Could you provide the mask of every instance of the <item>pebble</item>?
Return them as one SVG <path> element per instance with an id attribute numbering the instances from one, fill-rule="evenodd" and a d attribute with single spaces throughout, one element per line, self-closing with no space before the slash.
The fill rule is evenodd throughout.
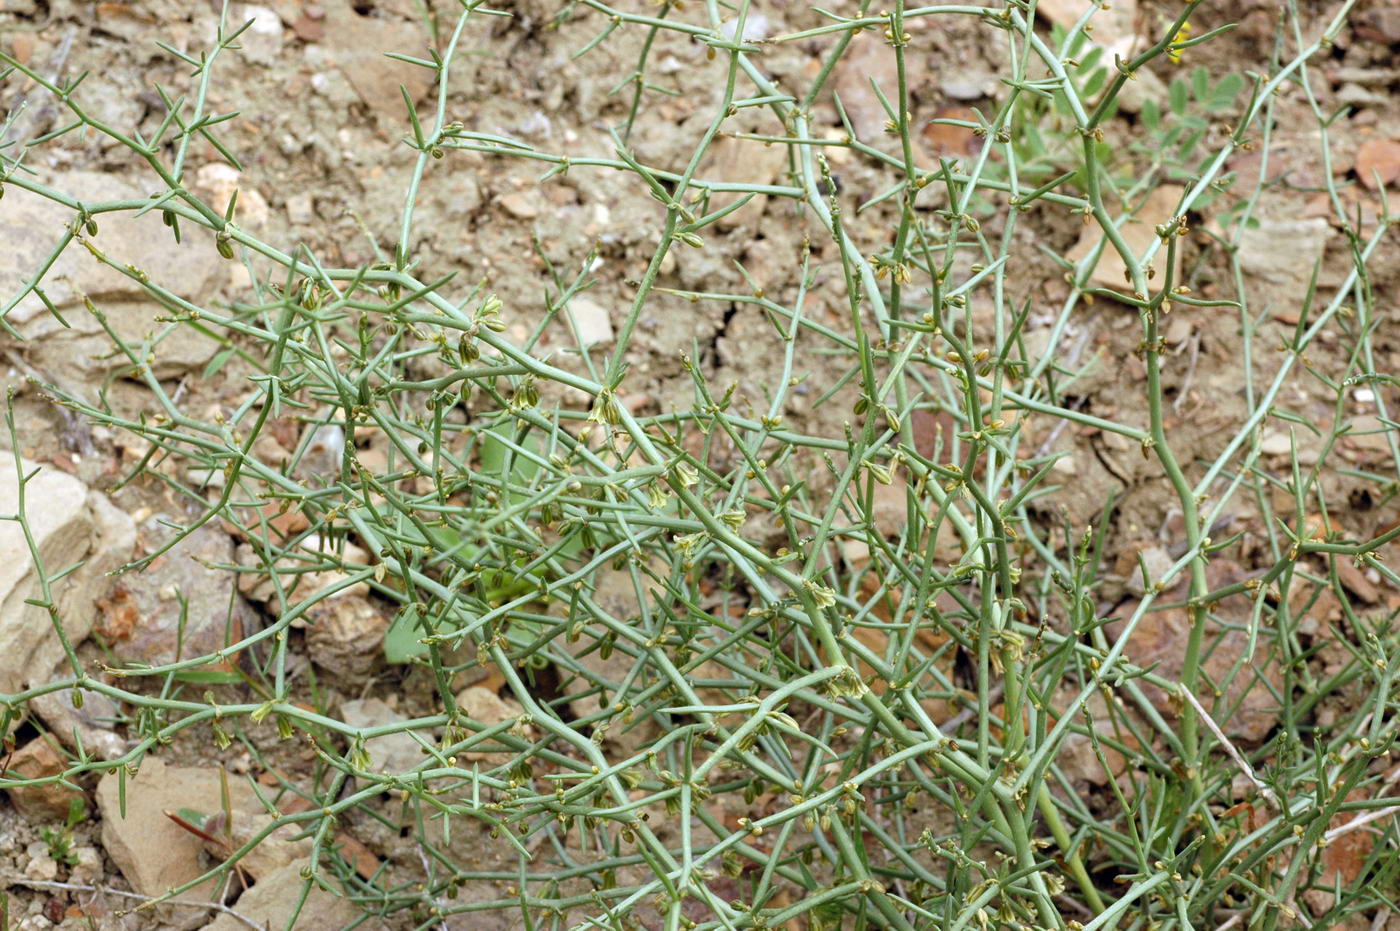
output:
<path id="1" fill-rule="evenodd" d="M 608 343 L 614 339 L 614 331 L 608 309 L 596 301 L 586 296 L 579 296 L 570 300 L 567 306 L 575 327 L 579 341 L 585 345 Z"/>
<path id="2" fill-rule="evenodd" d="M 58 874 L 58 863 L 54 858 L 45 855 L 31 859 L 25 869 L 25 877 L 41 881 L 54 881 Z"/>
<path id="3" fill-rule="evenodd" d="M 71 868 L 70 880 L 77 883 L 92 883 L 104 876 L 104 866 L 101 852 L 95 846 L 80 846 L 74 848 L 72 852 L 78 862 Z"/>
<path id="4" fill-rule="evenodd" d="M 311 195 L 307 193 L 291 194 L 287 199 L 285 206 L 287 215 L 290 222 L 296 225 L 305 225 L 311 223 L 314 218 L 314 207 Z"/>
<path id="5" fill-rule="evenodd" d="M 370 759 L 369 768 L 370 772 L 402 774 L 410 771 L 424 761 L 425 757 L 419 745 L 408 732 L 404 730 L 371 738 L 364 745 Z M 367 728 L 401 723 L 406 720 L 381 699 L 372 698 L 345 702 L 341 708 L 341 718 L 347 725 L 358 728 Z"/>
<path id="6" fill-rule="evenodd" d="M 515 192 L 499 198 L 500 205 L 510 214 L 521 219 L 532 219 L 537 217 L 539 213 L 538 208 L 530 197 L 522 192 Z"/>
<path id="7" fill-rule="evenodd" d="M 1272 430 L 1265 433 L 1262 439 L 1260 448 L 1263 455 L 1276 456 L 1284 456 L 1289 454 L 1292 447 L 1292 439 L 1286 432 Z"/>

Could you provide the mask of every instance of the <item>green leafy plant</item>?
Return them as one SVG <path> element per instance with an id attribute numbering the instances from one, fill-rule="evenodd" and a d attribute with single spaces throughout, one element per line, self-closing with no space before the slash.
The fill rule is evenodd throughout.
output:
<path id="1" fill-rule="evenodd" d="M 1154 160 L 1153 168 L 1163 168 L 1168 181 L 1189 181 L 1199 177 L 1212 153 L 1200 150 L 1214 120 L 1229 119 L 1236 111 L 1246 81 L 1239 72 L 1226 73 L 1213 82 L 1205 66 L 1196 66 L 1189 74 L 1176 76 L 1169 84 L 1165 111 L 1157 100 L 1146 98 L 1139 117 L 1148 137 L 1134 147 Z M 1200 205 L 1202 209 L 1209 205 L 1208 200 Z"/>
<path id="2" fill-rule="evenodd" d="M 74 798 L 70 801 L 68 814 L 62 827 L 45 826 L 40 829 L 40 837 L 47 846 L 49 857 L 60 863 L 71 867 L 77 865 L 79 859 L 73 848 L 74 838 L 73 828 L 87 820 L 88 814 L 84 801 L 80 798 Z"/>

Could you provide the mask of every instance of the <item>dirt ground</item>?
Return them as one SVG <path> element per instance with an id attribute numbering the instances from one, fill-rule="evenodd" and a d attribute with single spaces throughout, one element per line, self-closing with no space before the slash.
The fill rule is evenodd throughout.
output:
<path id="1" fill-rule="evenodd" d="M 379 56 L 384 48 L 422 55 L 429 41 L 424 10 L 451 19 L 444 0 L 270 0 L 264 5 L 233 4 L 229 21 L 256 21 L 208 93 L 213 112 L 241 111 L 223 134 L 245 169 L 231 178 L 208 148 L 191 155 L 193 184 L 211 194 L 237 184 L 241 222 L 285 250 L 301 243 L 328 264 L 353 266 L 377 261 L 394 243 L 414 154 L 401 143 L 407 124 L 400 82 L 425 111 L 433 94 L 419 68 Z M 453 151 L 423 183 L 412 251 L 425 281 L 454 271 L 462 281 L 486 280 L 508 308 L 512 336 L 527 338 L 553 285 L 545 259 L 571 279 L 596 249 L 589 299 L 615 327 L 652 255 L 663 209 L 622 172 L 573 170 L 539 185 L 540 164 Z M 760 198 L 727 220 L 711 246 L 669 259 L 630 344 L 627 402 L 639 414 L 691 406 L 695 391 L 680 354 L 690 354 L 716 385 L 736 384 L 739 408 L 762 408 L 780 337 L 751 304 L 687 299 L 670 291 L 761 291 L 781 302 L 796 293 L 809 221 L 780 199 Z M 576 158 L 613 153 L 606 129 L 627 118 L 631 94 L 611 91 L 636 63 L 644 33 L 631 29 L 575 59 L 605 22 L 587 7 L 536 0 L 501 0 L 508 17 L 484 18 L 465 34 L 447 110 L 474 132 L 498 134 Z M 151 133 L 164 115 L 155 84 L 173 95 L 191 92 L 188 68 L 154 43 L 201 49 L 218 23 L 218 2 L 10 0 L 0 3 L 0 49 L 55 79 L 89 72 L 80 96 L 95 119 Z M 1315 261 L 1319 290 L 1335 289 L 1352 265 L 1323 189 L 1318 130 L 1303 94 L 1294 86 L 1282 92 L 1257 228 L 1238 245 L 1255 315 L 1254 378 L 1265 384 L 1277 366 L 1276 344 L 1292 333 Z M 8 882 L 11 927 L 200 927 L 218 916 L 200 908 L 121 916 L 132 883 L 107 850 L 94 785 L 82 785 L 90 797 L 64 852 L 54 850 L 55 819 L 0 802 L 0 883 Z M 1138 553 L 1156 554 L 1182 541 L 1181 516 L 1155 464 L 1119 436 L 1028 420 L 1028 446 L 1071 453 L 1055 469 L 1060 488 L 1036 504 L 1046 522 L 1082 528 L 1115 496 L 1108 541 L 1116 576 L 1097 592 L 1105 612 L 1132 602 Z M 1332 52 L 1313 66 L 1310 85 L 1324 109 L 1352 108 L 1330 131 L 1331 171 L 1363 229 L 1373 229 L 1381 198 L 1369 170 L 1397 179 L 1400 153 L 1382 158 L 1365 144 L 1400 139 L 1400 7 L 1362 1 Z M 116 407 L 137 412 L 149 401 L 135 382 L 109 379 L 94 328 L 62 333 L 31 317 L 26 341 L 6 340 L 4 382 L 17 392 L 23 455 L 107 489 L 138 454 L 111 433 L 78 424 L 40 397 L 29 375 L 89 394 L 104 387 Z M 1226 308 L 1179 310 L 1167 325 L 1169 429 L 1178 456 L 1197 477 L 1246 414 L 1239 316 Z M 968 131 L 928 122 L 996 102 L 1001 52 L 971 20 L 951 18 L 914 23 L 910 86 L 922 160 L 976 155 L 983 142 Z M 1399 520 L 1390 455 L 1376 400 L 1400 401 L 1392 384 L 1352 394 L 1341 412 L 1319 384 L 1295 378 L 1275 403 L 1314 423 L 1354 417 L 1359 428 L 1340 442 L 1322 479 L 1337 530 L 1364 539 Z M 1147 425 L 1136 314 L 1103 300 L 1078 311 L 1061 343 L 1083 375 L 1071 384 L 1071 406 L 1118 422 Z M 701 45 L 664 32 L 651 52 L 653 93 L 628 143 L 643 163 L 679 167 L 714 116 L 715 77 Z M 1274 5 L 1232 0 L 1208 8 L 1199 32 L 1232 20 L 1241 27 L 1187 56 L 1185 68 L 1264 70 L 1275 39 Z M 433 712 L 431 684 L 380 663 L 318 667 L 316 683 L 329 707 L 379 698 L 405 718 Z M 118 145 L 90 134 L 47 149 L 42 171 L 59 185 L 138 192 L 150 184 Z M 200 411 L 236 403 L 236 365 L 204 378 L 212 352 L 199 341 L 162 347 L 163 381 Z M 389 884 L 415 882 L 423 864 L 394 819 L 354 814 L 343 825 L 351 854 L 384 865 Z M 812 406 L 834 374 L 816 354 L 796 360 L 808 378 L 792 392 L 783 416 L 795 429 L 837 437 L 852 405 L 847 395 Z M 312 778 L 315 755 L 267 741 L 222 751 L 223 767 L 272 789 Z M 1230 297 L 1236 288 L 1210 215 L 1195 215 L 1184 253 L 1185 278 L 1204 296 Z M 1050 258 L 1022 265 L 1011 301 L 1033 303 L 1026 343 L 1044 340 L 1069 287 Z M 726 138 L 706 160 L 701 173 L 781 184 L 782 152 Z M 1242 500 L 1219 535 L 1244 534 L 1230 554 L 1238 578 L 1272 562 L 1259 503 Z M 14 76 L 0 86 L 0 103 L 18 116 L 11 136 L 30 139 L 62 126 L 64 114 Z M 1016 237 L 1025 251 L 1071 252 L 1081 234 L 1076 219 L 1048 207 L 1023 213 Z M 139 547 L 156 546 L 159 515 L 187 510 L 157 486 L 132 483 L 111 495 L 136 522 Z M 147 261 L 168 263 L 207 299 L 235 298 L 247 282 L 227 266 L 152 250 Z M 858 131 L 884 122 L 863 75 L 880 64 L 859 48 L 834 79 Z M 831 252 L 817 255 L 810 314 L 829 327 L 847 326 L 844 287 Z M 765 46 L 761 65 L 776 80 L 810 79 L 823 45 L 816 41 Z M 1370 260 L 1376 306 L 1390 311 L 1400 291 L 1400 240 L 1388 234 Z M 19 243 L 31 218 L 21 198 L 5 198 L 0 223 L 18 245 L 2 277 L 7 292 L 22 280 L 34 248 Z M 843 152 L 832 165 L 852 208 L 880 192 L 886 174 Z M 805 4 L 757 0 L 755 29 L 773 37 L 819 23 Z M 1384 613 L 1400 609 L 1400 592 L 1360 571 L 1344 580 L 1359 604 Z M 849 230 L 867 255 L 886 245 L 891 207 L 852 213 Z M 1342 614 L 1324 590 L 1313 608 L 1319 669 L 1343 649 L 1324 635 Z M 1373 337 L 1375 371 L 1400 372 L 1400 329 L 1385 317 Z M 189 734 L 160 753 L 169 766 L 207 766 L 210 748 Z M 479 869 L 511 868 L 516 860 L 468 829 L 452 845 L 481 852 Z M 105 624 L 129 602 L 145 617 L 146 582 L 102 593 Z M 1123 35 L 1144 36 L 1167 17 L 1166 5 L 1139 1 Z M 1311 361 L 1320 372 L 1343 367 L 1344 341 L 1324 332 Z M 236 541 L 221 529 L 208 541 L 213 562 L 237 559 Z M 567 360 L 568 325 L 556 320 L 540 344 Z M 827 98 L 813 116 L 820 133 L 840 132 L 835 106 Z M 1123 110 L 1109 130 L 1126 139 L 1140 128 L 1140 111 Z M 1247 180 L 1262 171 L 1258 153 L 1240 153 L 1229 167 Z M 1262 740 L 1271 726 L 1268 716 L 1238 722 L 1244 740 Z M 160 583 L 193 592 L 205 579 L 175 573 Z M 1179 649 L 1168 621 L 1161 622 L 1159 658 Z M 1269 468 L 1287 470 L 1282 448 L 1264 436 Z M 267 607 L 246 590 L 247 625 L 257 624 Z M 493 915 L 452 927 L 508 927 L 514 919 Z M 1175 76 L 1165 62 L 1143 81 L 1160 88 Z M 1319 29 L 1336 5 L 1305 2 Z M 1297 431 L 1302 457 L 1321 455 L 1310 432 Z M 753 117 L 750 132 L 782 132 L 773 118 Z M 992 233 L 1006 219 L 990 207 L 980 221 Z"/>

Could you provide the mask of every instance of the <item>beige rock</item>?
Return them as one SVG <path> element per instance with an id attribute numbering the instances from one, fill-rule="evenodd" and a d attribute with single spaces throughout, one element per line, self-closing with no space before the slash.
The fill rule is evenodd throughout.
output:
<path id="1" fill-rule="evenodd" d="M 1052 467 L 1052 472 L 1059 477 L 1068 478 L 1072 478 L 1077 475 L 1079 470 L 1075 455 L 1072 452 L 1056 460 Z"/>
<path id="2" fill-rule="evenodd" d="M 1387 186 L 1400 177 L 1400 140 L 1381 138 L 1371 138 L 1362 143 L 1358 150 L 1355 167 L 1358 179 L 1367 189 L 1376 190 L 1378 178 L 1381 186 Z"/>
<path id="3" fill-rule="evenodd" d="M 872 506 L 872 515 L 876 531 L 884 536 L 894 536 L 901 532 L 907 522 L 908 513 L 907 492 L 907 484 L 902 476 L 896 475 L 891 483 L 885 484 L 878 482 L 873 483 Z M 854 493 L 863 496 L 865 489 L 858 489 Z"/>
<path id="4" fill-rule="evenodd" d="M 583 294 L 570 300 L 567 305 L 567 312 L 572 322 L 579 341 L 585 345 L 590 345 L 610 343 L 615 336 L 608 308 Z"/>
<path id="5" fill-rule="evenodd" d="M 305 858 L 310 852 L 312 841 L 308 838 L 294 839 L 302 831 L 294 824 L 284 824 L 262 838 L 257 845 L 238 861 L 239 868 L 260 883 L 265 877 L 289 864 Z M 206 852 L 216 859 L 224 859 L 256 838 L 271 826 L 275 818 L 258 806 L 231 807 L 231 824 L 225 825 L 220 814 L 215 815 L 219 842 L 204 840 Z"/>
<path id="6" fill-rule="evenodd" d="M 121 712 L 115 702 L 105 694 L 89 691 L 85 693 L 81 708 L 74 707 L 72 689 L 60 689 L 37 696 L 29 702 L 29 708 L 46 724 L 50 731 L 66 748 L 75 753 L 82 752 L 93 758 L 113 760 L 125 754 L 128 748 L 128 742 L 113 730 L 114 723 L 121 719 Z M 61 663 L 55 678 L 67 678 L 71 675 Z"/>
<path id="7" fill-rule="evenodd" d="M 117 657 L 142 663 L 159 664 L 175 661 L 176 657 L 191 657 L 213 653 L 240 639 L 250 609 L 234 592 L 234 573 L 209 567 L 232 562 L 235 550 L 233 540 L 212 521 L 196 529 L 144 570 L 120 576 L 102 600 L 101 632 Z M 170 517 L 156 514 L 142 526 L 142 547 L 152 551 L 166 544 L 174 533 L 164 524 Z"/>
<path id="8" fill-rule="evenodd" d="M 74 802 L 81 804 L 84 800 L 83 794 L 56 783 L 42 785 L 6 788 L 10 800 L 21 813 L 33 821 L 63 820 L 67 817 Z M 66 759 L 57 747 L 57 741 L 50 735 L 44 735 L 30 741 L 13 753 L 5 767 L 14 774 L 30 779 L 57 776 L 66 769 Z"/>
<path id="9" fill-rule="evenodd" d="M 426 758 L 418 742 L 406 730 L 370 738 L 364 745 L 370 759 L 369 770 L 376 773 L 404 774 L 419 766 Z M 340 715 L 346 724 L 358 728 L 370 728 L 407 721 L 379 698 L 343 702 Z M 426 734 L 427 739 L 431 742 L 432 734 Z"/>
<path id="10" fill-rule="evenodd" d="M 1286 456 L 1290 454 L 1292 447 L 1292 441 L 1289 433 L 1284 430 L 1268 430 L 1263 436 L 1260 447 L 1261 452 L 1268 456 Z"/>
<path id="11" fill-rule="evenodd" d="M 275 10 L 267 6 L 247 4 L 242 6 L 239 22 L 251 21 L 249 28 L 240 36 L 238 44 L 243 58 L 261 65 L 273 64 L 282 50 L 283 42 L 283 26 L 281 18 Z"/>
<path id="12" fill-rule="evenodd" d="M 319 666 L 348 679 L 362 677 L 372 671 L 381 660 L 384 635 L 389 626 L 389 618 L 364 596 L 340 595 L 322 600 L 307 610 L 307 647 L 312 660 Z"/>
<path id="13" fill-rule="evenodd" d="M 408 116 L 400 86 L 404 86 L 413 102 L 421 100 L 431 86 L 431 72 L 421 67 L 388 58 L 383 54 L 388 50 L 426 58 L 427 37 L 416 24 L 360 15 L 348 0 L 328 0 L 321 5 L 325 8 L 324 32 L 320 45 L 348 80 L 358 95 L 384 124 L 397 127 L 408 125 Z"/>
<path id="14" fill-rule="evenodd" d="M 190 809 L 210 816 L 222 811 L 220 771 L 213 768 L 180 768 L 167 766 L 162 759 L 148 756 L 142 761 L 138 775 L 126 778 L 124 815 L 121 808 L 120 773 L 111 771 L 100 780 L 95 794 L 102 817 L 102 845 L 135 891 L 154 897 L 195 878 L 209 868 L 202 859 L 203 841 L 168 818 L 164 812 Z M 229 777 L 228 786 L 233 808 L 251 810 L 258 804 L 250 787 L 236 777 Z M 214 883 L 205 883 L 184 894 L 187 899 L 208 898 L 214 891 Z"/>
<path id="15" fill-rule="evenodd" d="M 90 635 L 96 616 L 94 601 L 107 584 L 104 576 L 130 556 L 135 532 L 129 518 L 117 511 L 103 495 L 90 491 L 76 477 L 25 460 L 23 469 L 31 476 L 26 487 L 26 516 L 41 564 L 50 574 L 84 561 L 82 567 L 52 585 L 60 620 L 70 641 L 76 645 Z M 48 612 L 25 601 L 41 597 L 40 582 L 22 527 L 15 521 L 0 522 L 0 692 L 15 692 L 28 685 L 44 681 L 64 654 Z M 14 457 L 0 455 L 0 514 L 15 514 L 19 509 L 19 482 Z"/>
<path id="16" fill-rule="evenodd" d="M 524 711 L 517 702 L 499 697 L 492 689 L 472 685 L 457 694 L 456 701 L 459 711 L 468 718 L 489 727 L 518 718 Z M 462 755 L 468 760 L 489 762 L 495 765 L 506 761 L 510 755 L 468 751 Z"/>
<path id="17" fill-rule="evenodd" d="M 309 225 L 315 218 L 314 203 L 311 194 L 302 192 L 289 195 L 286 200 L 285 205 L 288 220 L 293 224 L 299 226 Z"/>
<path id="18" fill-rule="evenodd" d="M 309 861 L 302 859 L 288 864 L 262 877 L 254 887 L 241 895 L 236 906 L 239 914 L 257 922 L 259 927 L 286 928 L 296 910 L 306 883 L 301 871 L 309 867 Z M 335 931 L 350 926 L 362 914 L 353 903 L 322 888 L 313 881 L 295 924 L 296 931 Z M 204 927 L 205 931 L 241 931 L 247 925 L 224 913 Z M 330 876 L 323 876 L 325 880 L 333 882 Z"/>
<path id="19" fill-rule="evenodd" d="M 1125 587 L 1133 594 L 1140 597 L 1145 594 L 1146 586 L 1160 582 L 1176 561 L 1165 547 L 1159 546 L 1141 548 L 1138 559 L 1133 562 L 1125 580 Z M 1143 570 L 1145 566 L 1148 578 L 1144 581 Z"/>
<path id="20" fill-rule="evenodd" d="M 1109 767 L 1107 772 L 1094 750 L 1093 744 L 1088 736 L 1083 734 L 1071 734 L 1066 737 L 1057 759 L 1057 763 L 1066 778 L 1076 785 L 1106 785 L 1111 775 L 1116 778 L 1126 770 L 1126 758 L 1117 749 L 1100 743 L 1100 748 Z M 1098 722 L 1094 727 L 1100 738 L 1113 735 L 1112 725 L 1106 722 Z"/>
<path id="21" fill-rule="evenodd" d="M 95 217 L 100 232 L 91 239 L 119 268 L 129 263 L 193 302 L 200 302 L 212 295 L 220 280 L 223 264 L 209 238 L 186 227 L 185 246 L 176 247 L 170 230 L 165 227 L 157 210 L 136 218 L 127 213 L 105 213 Z M 36 268 L 41 266 L 76 215 L 71 209 L 16 187 L 9 187 L 0 210 L 0 237 L 9 245 L 4 263 L 0 263 L 0 292 L 8 297 L 18 292 Z M 140 282 L 96 260 L 80 244 L 70 244 L 47 272 L 42 286 L 50 300 L 61 310 L 77 306 L 83 293 L 102 304 L 148 300 L 148 294 Z M 38 180 L 77 199 L 95 202 L 144 198 L 153 192 L 134 186 L 116 175 L 91 171 L 75 171 L 58 174 L 41 171 Z M 9 323 L 27 325 L 38 317 L 51 321 L 54 333 L 62 327 L 50 318 L 39 298 L 29 294 L 8 316 Z M 70 314 L 69 323 L 90 333 L 98 329 L 86 314 Z"/>
<path id="22" fill-rule="evenodd" d="M 294 605 L 313 597 L 318 593 L 346 580 L 350 570 L 366 566 L 370 561 L 368 554 L 356 545 L 312 535 L 303 541 L 299 548 L 305 556 L 286 556 L 276 561 L 275 571 L 282 575 L 282 584 L 290 605 Z M 241 572 L 238 576 L 238 587 L 241 594 L 253 601 L 270 603 L 276 596 L 276 589 L 259 550 L 247 542 L 237 545 L 235 557 L 238 565 L 259 571 Z M 371 593 L 367 582 L 357 582 L 329 597 L 366 597 Z M 328 565 L 340 566 L 313 573 L 297 572 L 311 565 Z"/>
<path id="23" fill-rule="evenodd" d="M 202 367 L 218 349 L 218 342 L 188 326 L 157 320 L 170 312 L 152 299 L 138 277 L 119 271 L 128 267 L 195 304 L 208 300 L 228 277 L 208 234 L 185 223 L 183 244 L 178 246 L 156 210 L 139 217 L 116 211 L 97 215 L 98 235 L 85 234 L 116 268 L 99 261 L 78 243 L 72 241 L 44 275 L 41 288 L 68 322 L 66 327 L 51 315 L 36 295 L 28 293 L 6 318 L 21 335 L 29 363 L 65 388 L 80 392 L 94 371 L 103 372 L 132 364 L 125 353 L 114 353 L 103 323 L 141 360 L 150 360 L 158 378 Z M 59 204 L 13 187 L 0 210 L 0 235 L 11 247 L 0 265 L 0 294 L 17 295 L 36 268 L 41 267 L 77 214 Z M 58 175 L 41 175 L 41 181 L 84 202 L 143 199 L 151 193 L 113 175 L 76 171 Z M 83 294 L 91 298 L 101 318 L 83 308 Z"/>
<path id="24" fill-rule="evenodd" d="M 539 209 L 534 199 L 524 192 L 514 192 L 498 198 L 498 203 L 511 215 L 520 219 L 535 219 L 539 214 Z"/>
<path id="25" fill-rule="evenodd" d="M 1159 240 L 1154 228 L 1172 218 L 1185 190 L 1179 185 L 1162 185 L 1151 193 L 1134 215 L 1119 226 L 1120 233 L 1134 256 L 1140 260 L 1150 246 Z M 1131 285 L 1126 277 L 1126 265 L 1111 243 L 1106 242 L 1089 279 L 1090 285 L 1131 293 Z M 1066 257 L 1077 264 L 1088 256 L 1103 236 L 1102 231 L 1092 223 L 1084 229 L 1079 241 Z M 1166 262 L 1166 251 L 1163 245 L 1154 253 L 1151 264 L 1157 267 L 1159 282 Z M 1180 269 L 1180 259 L 1178 255 L 1177 273 Z"/>
<path id="26" fill-rule="evenodd" d="M 1108 8 L 1096 10 L 1089 23 L 1093 40 L 1112 53 L 1117 53 L 1126 59 L 1133 50 L 1138 3 L 1134 0 L 1115 0 Z M 1073 27 L 1087 10 L 1101 5 L 1093 0 L 1041 0 L 1036 6 L 1037 14 L 1066 29 Z M 1111 53 L 1108 61 L 1112 65 Z"/>
<path id="27" fill-rule="evenodd" d="M 786 146 L 723 135 L 709 147 L 700 166 L 698 177 L 705 180 L 760 185 L 776 184 L 787 163 Z M 741 208 L 720 218 L 715 224 L 720 231 L 729 231 L 742 226 L 754 227 L 763 213 L 768 197 L 759 193 Z M 781 135 L 781 128 L 773 121 L 764 119 L 764 115 L 747 110 L 725 123 L 724 131 Z M 720 193 L 710 197 L 709 208 L 712 212 L 733 203 L 744 195 L 731 193 Z M 679 258 L 684 262 L 687 256 L 683 253 Z"/>
<path id="28" fill-rule="evenodd" d="M 1240 264 L 1251 284 L 1251 300 L 1293 311 L 1299 308 L 1306 295 L 1316 264 L 1322 259 L 1327 241 L 1333 234 L 1329 221 L 1322 217 L 1300 219 L 1290 217 L 1283 219 L 1262 219 L 1257 227 L 1244 229 L 1240 235 L 1239 255 Z"/>
<path id="29" fill-rule="evenodd" d="M 873 81 L 893 107 L 897 105 L 898 93 L 897 61 L 894 51 L 876 30 L 856 35 L 836 67 L 833 77 L 835 91 L 860 141 L 877 145 L 885 136 L 885 125 L 889 117 L 872 85 Z M 917 56 L 907 56 L 906 69 L 915 63 Z"/>
<path id="30" fill-rule="evenodd" d="M 605 659 L 597 649 L 590 649 L 594 644 L 594 634 L 586 633 L 575 642 L 567 645 L 579 667 L 577 671 L 560 666 L 561 692 L 570 695 L 578 695 L 570 700 L 571 711 L 580 718 L 598 715 L 604 709 L 595 687 L 602 685 L 609 700 L 616 699 L 612 686 L 626 678 L 638 659 L 620 645 Z M 613 617 L 624 621 L 639 614 L 638 598 L 629 573 L 606 566 L 596 573 L 596 587 L 593 597 L 598 606 Z M 601 723 L 609 741 L 615 743 L 624 750 L 631 751 L 649 742 L 659 734 L 658 724 L 650 717 L 636 721 L 630 729 L 615 714 Z"/>
<path id="31" fill-rule="evenodd" d="M 194 173 L 193 190 L 221 215 L 225 215 L 230 199 L 237 193 L 234 221 L 237 225 L 252 229 L 260 228 L 265 225 L 269 217 L 270 209 L 264 196 L 249 184 L 240 184 L 241 172 L 224 162 L 212 162 L 202 166 Z"/>
<path id="32" fill-rule="evenodd" d="M 1244 663 L 1219 699 L 1211 698 L 1203 685 L 1198 696 L 1227 737 L 1248 742 L 1261 741 L 1275 725 L 1279 713 L 1275 691 L 1282 686 L 1282 674 L 1267 638 L 1261 637 L 1252 663 Z M 1152 667 L 1155 675 L 1177 682 L 1180 678 L 1191 625 L 1190 614 L 1182 607 L 1147 612 L 1135 630 L 1123 656 L 1139 667 Z M 1207 625 L 1202 674 L 1212 682 L 1223 683 L 1244 655 L 1249 643 L 1248 627 L 1253 606 L 1247 593 L 1223 600 L 1212 607 Z M 1244 580 L 1247 574 L 1237 565 L 1218 558 L 1207 567 L 1208 586 L 1212 591 Z M 1175 718 L 1180 712 L 1179 698 L 1157 686 L 1144 681 L 1141 686 L 1145 695 L 1162 712 Z M 1181 603 L 1186 597 L 1186 582 L 1159 596 L 1159 604 Z M 1131 600 L 1117 611 L 1119 618 L 1130 618 L 1137 607 Z M 1125 620 L 1118 620 L 1107 625 L 1115 638 L 1124 630 Z"/>

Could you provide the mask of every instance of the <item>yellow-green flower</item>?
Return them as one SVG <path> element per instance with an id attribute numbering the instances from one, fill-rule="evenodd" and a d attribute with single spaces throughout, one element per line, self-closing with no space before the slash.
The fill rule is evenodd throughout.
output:
<path id="1" fill-rule="evenodd" d="M 1181 26 L 1173 36 L 1167 51 L 1168 58 L 1174 64 L 1180 64 L 1183 50 L 1179 45 L 1189 40 L 1192 30 L 1189 21 L 1184 21 Z"/>

